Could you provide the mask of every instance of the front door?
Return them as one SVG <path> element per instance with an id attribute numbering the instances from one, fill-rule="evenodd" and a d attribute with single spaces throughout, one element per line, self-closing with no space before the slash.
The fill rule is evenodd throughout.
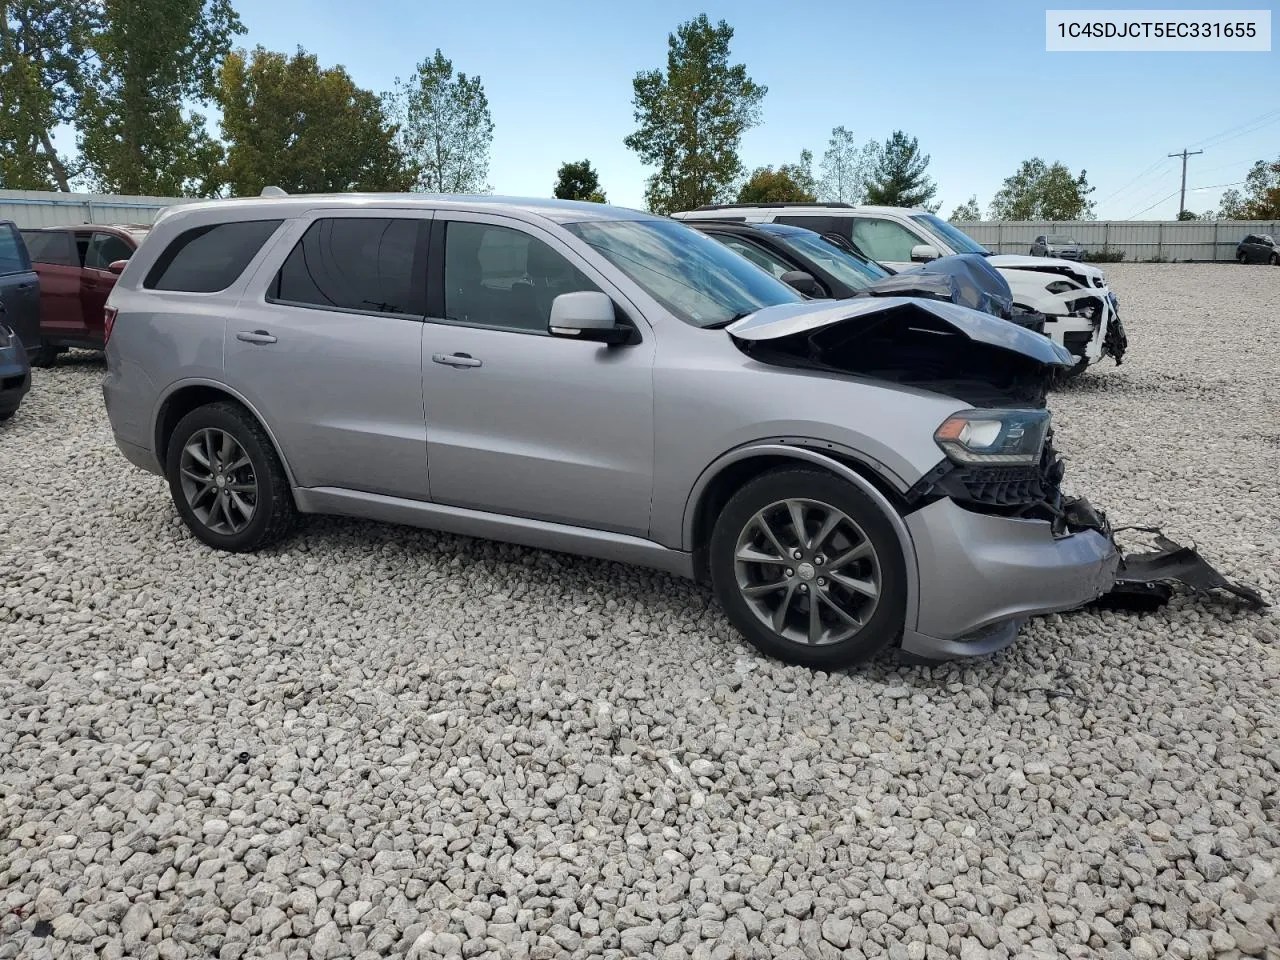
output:
<path id="1" fill-rule="evenodd" d="M 134 251 L 134 247 L 115 234 L 95 231 L 91 235 L 85 257 L 84 268 L 81 277 L 81 301 L 83 336 L 94 342 L 101 342 L 104 335 L 104 311 L 105 303 L 116 282 L 116 276 L 108 268 L 113 261 L 130 259 Z"/>
<path id="2" fill-rule="evenodd" d="M 641 317 L 629 317 L 641 335 L 640 342 L 619 347 L 552 337 L 547 332 L 551 302 L 559 293 L 600 289 L 622 306 L 621 294 L 558 237 L 517 220 L 491 215 L 439 212 L 433 234 L 430 309 L 422 346 L 431 499 L 437 503 L 640 536 L 648 534 L 653 478 L 653 335 Z"/>
<path id="3" fill-rule="evenodd" d="M 871 258 L 895 270 L 900 270 L 913 266 L 911 251 L 914 246 L 924 244 L 938 246 L 934 241 L 925 239 L 894 220 L 861 215 L 845 221 L 847 228 L 851 226 L 850 239 Z"/>
<path id="4" fill-rule="evenodd" d="M 341 211 L 292 224 L 276 243 L 225 327 L 225 377 L 261 413 L 277 439 L 299 486 L 350 490 L 422 500 L 427 498 L 426 438 L 422 396 L 421 344 L 425 298 L 425 255 L 430 211 Z M 217 250 L 197 251 L 196 257 L 220 257 Z M 209 243 L 209 234 L 195 243 Z"/>

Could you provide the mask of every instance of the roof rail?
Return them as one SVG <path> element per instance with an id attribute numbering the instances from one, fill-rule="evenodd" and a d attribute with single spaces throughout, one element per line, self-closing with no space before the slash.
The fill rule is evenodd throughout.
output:
<path id="1" fill-rule="evenodd" d="M 733 203 L 703 205 L 694 209 L 698 211 L 741 208 L 774 208 L 797 207 L 848 208 L 853 208 L 852 204 L 841 202 L 829 202 L 812 201 L 808 202 L 793 202 Z"/>

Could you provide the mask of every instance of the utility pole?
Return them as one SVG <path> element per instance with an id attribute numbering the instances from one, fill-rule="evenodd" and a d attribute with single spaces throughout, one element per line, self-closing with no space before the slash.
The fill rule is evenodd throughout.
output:
<path id="1" fill-rule="evenodd" d="M 1185 147 L 1182 152 L 1169 154 L 1168 157 L 1181 157 L 1182 161 L 1182 172 L 1179 213 L 1179 220 L 1185 210 L 1186 170 L 1187 158 L 1192 155 L 1202 154 L 1204 150 L 1188 151 Z"/>

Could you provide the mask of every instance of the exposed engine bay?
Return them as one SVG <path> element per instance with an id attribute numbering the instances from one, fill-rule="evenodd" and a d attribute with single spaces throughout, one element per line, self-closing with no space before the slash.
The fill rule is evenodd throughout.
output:
<path id="1" fill-rule="evenodd" d="M 859 376 L 944 394 L 979 408 L 1043 408 L 1057 372 L 1072 362 L 1071 354 L 1051 341 L 949 303 L 903 299 L 882 299 L 863 304 L 810 309 L 807 315 L 769 314 L 782 308 L 767 308 L 731 326 L 728 331 L 742 352 L 763 363 Z M 1171 583 L 1178 582 L 1197 592 L 1224 589 L 1257 608 L 1268 604 L 1255 589 L 1229 581 L 1190 547 L 1181 546 L 1152 528 L 1157 550 L 1126 556 L 1105 513 L 1081 497 L 1070 497 L 1061 490 L 1066 466 L 1054 447 L 1052 429 L 1047 430 L 1038 463 L 1019 465 L 960 464 L 947 457 L 904 494 L 908 513 L 945 497 L 966 509 L 1008 517 L 1048 521 L 1056 538 L 1094 529 L 1112 542 L 1121 558 L 1112 589 L 1095 603 L 1125 608 L 1158 606 L 1172 597 Z"/>

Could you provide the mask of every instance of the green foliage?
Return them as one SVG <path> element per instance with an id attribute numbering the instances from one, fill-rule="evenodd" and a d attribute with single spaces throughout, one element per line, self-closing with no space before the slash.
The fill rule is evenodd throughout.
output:
<path id="1" fill-rule="evenodd" d="M 936 185 L 925 172 L 930 161 L 929 155 L 920 153 L 917 138 L 908 136 L 901 130 L 894 132 L 876 152 L 866 188 L 866 202 L 870 204 L 905 207 L 923 207 L 933 212 L 939 204 L 930 205 L 936 192 Z"/>
<path id="2" fill-rule="evenodd" d="M 1218 219 L 1244 220 L 1250 219 L 1246 201 L 1239 190 L 1233 188 L 1224 191 L 1220 198 L 1220 208 L 1218 212 Z"/>
<path id="3" fill-rule="evenodd" d="M 437 49 L 433 57 L 418 64 L 414 75 L 407 81 L 396 78 L 394 92 L 386 96 L 392 107 L 392 118 L 400 124 L 399 147 L 417 170 L 417 187 L 435 193 L 480 193 L 489 191 L 487 181 L 490 151 L 494 130 L 488 102 L 481 78 L 460 72 L 455 75 L 452 62 Z"/>
<path id="4" fill-rule="evenodd" d="M 799 164 L 781 164 L 776 171 L 772 166 L 757 167 L 738 192 L 737 201 L 747 203 L 792 202 L 814 202 L 817 189 L 812 170 L 812 152 L 803 149 Z"/>
<path id="5" fill-rule="evenodd" d="M 222 132 L 228 144 L 224 175 L 233 195 L 258 195 L 265 186 L 276 185 L 290 193 L 408 190 L 415 174 L 395 145 L 395 128 L 388 122 L 380 97 L 356 86 L 342 66 L 321 69 L 316 57 L 300 49 L 291 57 L 257 47 L 250 56 L 243 50 L 230 54 L 223 65 L 218 100 L 222 110 Z"/>
<path id="6" fill-rule="evenodd" d="M 81 102 L 78 119 L 80 149 L 93 187 L 104 192 L 163 195 L 185 194 L 210 195 L 218 192 L 222 149 L 204 130 L 203 116 L 183 112 L 182 103 L 211 101 L 216 94 L 220 68 L 235 35 L 244 30 L 229 0 L 100 0 L 105 24 L 89 42 L 97 58 Z"/>
<path id="7" fill-rule="evenodd" d="M 52 131 L 75 118 L 85 85 L 84 67 L 90 57 L 89 42 L 93 31 L 100 27 L 101 11 L 96 0 L 0 0 L 0 188 L 68 191 L 76 172 L 68 159 L 59 155 L 52 144 Z"/>
<path id="8" fill-rule="evenodd" d="M 1095 188 L 1089 185 L 1084 169 L 1078 176 L 1073 176 L 1067 167 L 1058 161 L 1048 166 L 1040 157 L 1024 161 L 1016 173 L 1006 179 L 991 203 L 991 219 L 1019 221 L 1033 220 L 1054 221 L 1088 220 L 1094 218 L 1094 202 L 1088 198 Z"/>
<path id="9" fill-rule="evenodd" d="M 577 162 L 564 162 L 559 169 L 553 194 L 557 199 L 575 200 L 606 203 L 606 197 L 599 184 L 598 172 L 593 169 L 588 159 Z"/>
<path id="10" fill-rule="evenodd" d="M 1176 218 L 1179 221 L 1193 221 L 1199 219 L 1197 214 L 1185 209 L 1180 211 Z"/>
<path id="11" fill-rule="evenodd" d="M 948 219 L 951 222 L 967 222 L 980 221 L 982 217 L 980 208 L 977 202 L 976 195 L 972 195 L 970 199 L 964 203 L 955 207 Z"/>
<path id="12" fill-rule="evenodd" d="M 851 132 L 843 126 L 838 126 L 833 129 L 820 166 L 821 176 L 817 189 L 818 199 L 827 202 L 860 203 L 865 196 L 870 168 L 878 156 L 879 145 L 873 142 L 859 148 Z"/>
<path id="13" fill-rule="evenodd" d="M 1258 160 L 1247 174 L 1245 184 L 1247 193 L 1244 205 L 1248 218 L 1257 220 L 1280 219 L 1280 155 L 1273 161 Z"/>
<path id="14" fill-rule="evenodd" d="M 633 114 L 640 127 L 623 140 L 646 163 L 659 168 L 647 181 L 646 200 L 649 209 L 660 214 L 689 209 L 724 198 L 743 170 L 737 152 L 743 132 L 758 123 L 761 103 L 768 89 L 748 78 L 744 64 L 729 65 L 729 44 L 735 32 L 723 19 L 713 26 L 705 14 L 683 23 L 669 36 L 667 69 L 639 72 L 633 80 Z"/>
<path id="15" fill-rule="evenodd" d="M 1088 262 L 1111 263 L 1122 262 L 1126 255 L 1124 251 L 1120 249 L 1106 247 L 1096 250 L 1087 250 L 1084 254 L 1084 260 Z"/>

